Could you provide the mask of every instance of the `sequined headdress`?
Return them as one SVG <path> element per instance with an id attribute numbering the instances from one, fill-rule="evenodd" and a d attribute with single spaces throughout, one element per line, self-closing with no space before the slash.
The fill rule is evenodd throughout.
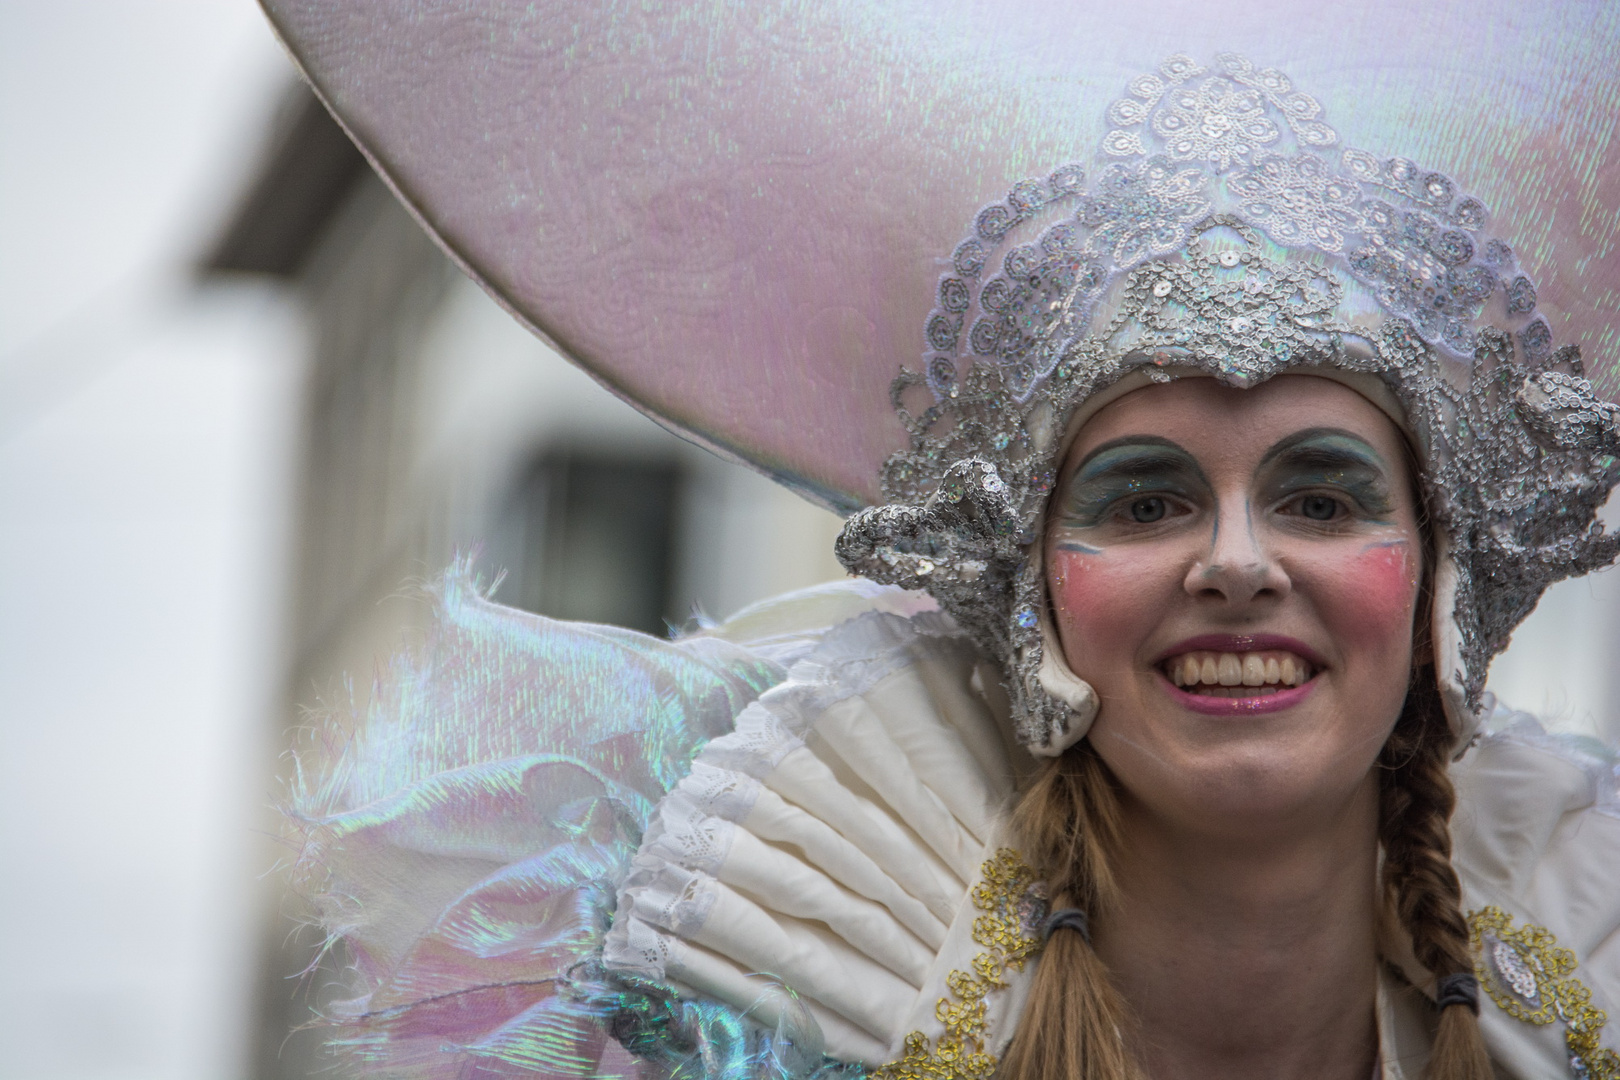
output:
<path id="1" fill-rule="evenodd" d="M 1242 382 L 1298 365 L 1337 373 L 1390 402 L 1426 458 L 1429 499 L 1440 532 L 1440 665 L 1458 732 L 1466 735 L 1487 663 L 1548 582 L 1606 561 L 1612 545 L 1587 529 L 1611 482 L 1613 352 L 1620 343 L 1620 84 L 1614 62 L 1620 7 L 1594 0 L 1427 5 L 1371 0 L 1350 7 L 1299 0 L 1154 0 L 1128 5 L 1028 0 L 1012 8 L 954 0 L 620 3 L 261 0 L 294 58 L 385 179 L 451 255 L 519 319 L 657 421 L 845 513 L 888 503 L 850 532 L 844 553 L 866 572 L 933 590 L 1012 671 L 1031 744 L 1051 748 L 1078 731 L 1085 693 L 1041 648 L 1043 604 L 1029 546 L 1066 418 L 1113 388 L 1185 366 Z"/>
<path id="2" fill-rule="evenodd" d="M 1620 410 L 1595 394 L 1575 344 L 1559 344 L 1537 305 L 1537 287 L 1506 241 L 1490 233 L 1488 208 L 1452 178 L 1408 160 L 1342 146 L 1318 104 L 1281 73 L 1226 52 L 1207 67 L 1179 54 L 1136 81 L 1107 110 L 1111 128 L 1096 159 L 1015 184 L 1004 200 L 982 208 L 939 282 L 922 366 L 896 378 L 892 400 L 913 441 L 884 466 L 886 504 L 853 515 L 839 541 L 839 555 L 853 572 L 934 595 L 1008 670 L 1020 737 L 1038 753 L 1058 753 L 1083 735 L 1095 711 L 1094 694 L 1067 670 L 1049 627 L 1038 533 L 1073 416 L 1101 393 L 1197 373 L 1245 388 L 1289 370 L 1340 378 L 1389 407 L 1417 445 L 1423 493 L 1440 544 L 1435 623 L 1439 684 L 1460 745 L 1472 735 L 1488 664 L 1550 583 L 1613 562 L 1619 541 L 1596 524 L 1596 512 L 1620 477 Z"/>

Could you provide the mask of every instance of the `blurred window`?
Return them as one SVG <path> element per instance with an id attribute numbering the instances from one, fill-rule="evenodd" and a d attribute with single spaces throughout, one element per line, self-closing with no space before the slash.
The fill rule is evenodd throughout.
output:
<path id="1" fill-rule="evenodd" d="M 670 613 L 681 481 L 678 465 L 665 460 L 573 452 L 545 453 L 518 477 L 491 542 L 490 566 L 507 572 L 495 596 L 502 602 L 553 617 L 614 624 L 663 636 Z"/>

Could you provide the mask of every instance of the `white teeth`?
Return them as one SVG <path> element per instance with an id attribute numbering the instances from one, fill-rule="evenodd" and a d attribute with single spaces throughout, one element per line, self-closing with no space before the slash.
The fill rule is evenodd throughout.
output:
<path id="1" fill-rule="evenodd" d="M 1312 678 L 1313 672 L 1308 662 L 1292 654 L 1279 651 L 1233 653 L 1195 652 L 1172 658 L 1164 665 L 1165 673 L 1174 685 L 1188 687 L 1287 687 L 1300 685 Z"/>
<path id="2" fill-rule="evenodd" d="M 1264 684 L 1265 662 L 1258 654 L 1251 653 L 1244 656 L 1242 663 L 1242 683 L 1247 686 L 1258 686 Z"/>

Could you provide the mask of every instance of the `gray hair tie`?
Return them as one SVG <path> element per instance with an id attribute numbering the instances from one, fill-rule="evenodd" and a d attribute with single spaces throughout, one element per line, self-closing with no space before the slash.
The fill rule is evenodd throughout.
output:
<path id="1" fill-rule="evenodd" d="M 1440 1011 L 1455 1005 L 1461 1005 L 1466 1007 L 1477 1016 L 1479 1012 L 1479 982 L 1473 973 L 1454 973 L 1438 977 L 1436 984 L 1436 1006 Z"/>
<path id="2" fill-rule="evenodd" d="M 1077 931 L 1088 946 L 1091 942 L 1088 918 L 1084 910 L 1077 908 L 1063 908 L 1054 911 L 1048 916 L 1043 925 L 1042 941 L 1049 940 L 1055 931 L 1065 929 Z"/>

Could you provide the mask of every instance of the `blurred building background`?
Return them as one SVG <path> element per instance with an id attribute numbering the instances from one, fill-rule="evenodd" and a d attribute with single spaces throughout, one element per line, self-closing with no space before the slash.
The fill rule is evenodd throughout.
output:
<path id="1" fill-rule="evenodd" d="M 760 476 L 681 441 L 614 397 L 523 329 L 452 265 L 383 186 L 319 103 L 301 84 L 290 83 L 268 137 L 264 160 L 203 269 L 209 277 L 260 276 L 282 281 L 306 315 L 308 340 L 301 409 L 288 618 L 283 742 L 293 745 L 305 707 L 347 714 L 362 708 L 375 662 L 402 647 L 427 612 L 418 589 L 460 553 L 473 553 L 500 601 L 555 617 L 614 623 L 662 636 L 693 618 L 726 614 L 768 595 L 844 576 L 830 551 L 841 522 Z M 298 902 L 269 880 L 257 1002 L 254 1077 L 310 1076 L 322 1063 L 319 1030 L 297 1031 L 335 982 L 324 968 L 310 969 L 320 942 L 289 931 Z"/>
<path id="2" fill-rule="evenodd" d="M 275 808 L 288 750 L 315 710 L 362 707 L 377 662 L 411 640 L 426 611 L 415 591 L 461 550 L 475 550 L 500 599 L 533 610 L 662 632 L 702 611 L 721 617 L 762 596 L 839 575 L 829 550 L 838 522 L 743 468 L 726 464 L 662 431 L 526 334 L 436 250 L 307 95 L 248 0 L 16 0 L 0 7 L 0 426 L 0 956 L 0 1077 L 28 1080 L 265 1080 L 322 1075 L 317 1033 L 297 1030 L 332 983 L 296 926 L 282 880 Z M 1556 587 L 1493 670 L 1493 689 L 1569 730 L 1620 738 L 1620 684 L 1612 670 L 1620 574 Z"/>

